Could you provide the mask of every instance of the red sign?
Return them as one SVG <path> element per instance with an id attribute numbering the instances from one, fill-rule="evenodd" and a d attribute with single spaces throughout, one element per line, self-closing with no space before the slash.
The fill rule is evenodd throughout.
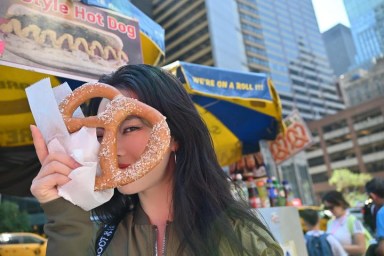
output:
<path id="1" fill-rule="evenodd" d="M 273 158 L 276 164 L 280 164 L 294 155 L 303 150 L 312 143 L 312 136 L 303 119 L 302 119 L 297 111 L 294 111 L 291 115 L 284 119 L 284 122 L 287 128 L 284 134 L 280 133 L 274 141 L 269 142 L 269 148 Z"/>
<path id="2" fill-rule="evenodd" d="M 38 0 L 0 0 L 0 42 L 3 42 L 4 50 L 0 60 L 40 69 L 56 71 L 77 76 L 82 76 L 97 79 L 100 75 L 113 72 L 119 67 L 128 63 L 143 63 L 139 28 L 138 21 L 111 11 L 90 6 L 77 2 L 66 0 L 52 0 L 48 1 Z"/>

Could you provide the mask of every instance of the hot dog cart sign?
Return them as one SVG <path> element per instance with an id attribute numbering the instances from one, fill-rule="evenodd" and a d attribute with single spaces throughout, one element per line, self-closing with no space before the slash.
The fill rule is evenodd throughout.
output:
<path id="1" fill-rule="evenodd" d="M 4 49 L 0 56 L 0 60 L 27 66 L 51 70 L 78 76 L 97 78 L 102 74 L 109 73 L 121 66 L 128 63 L 132 64 L 143 63 L 138 21 L 111 11 L 90 6 L 67 0 L 0 0 L 0 43 Z"/>

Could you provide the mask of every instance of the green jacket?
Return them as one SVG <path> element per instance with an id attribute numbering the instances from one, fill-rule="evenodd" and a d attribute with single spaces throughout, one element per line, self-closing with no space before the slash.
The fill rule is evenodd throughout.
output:
<path id="1" fill-rule="evenodd" d="M 90 219 L 90 212 L 87 212 L 63 199 L 59 198 L 51 202 L 42 205 L 48 220 L 44 228 L 45 232 L 48 237 L 47 256 L 54 256 L 67 255 L 75 256 L 96 255 L 95 250 L 95 245 L 96 235 L 98 228 Z M 155 255 L 156 233 L 155 229 L 156 227 L 150 224 L 147 216 L 140 206 L 136 211 L 126 216 L 119 224 L 113 238 L 102 256 L 116 256 L 131 255 L 150 256 Z M 281 248 L 266 231 L 260 228 L 257 229 L 263 235 L 264 239 L 260 239 L 258 235 L 251 232 L 244 226 L 236 222 L 234 227 L 240 238 L 244 246 L 252 252 L 252 255 L 273 256 L 282 256 L 283 252 Z M 172 222 L 167 225 L 166 237 L 165 256 L 175 256 L 179 241 Z M 220 243 L 220 249 L 221 255 L 229 256 L 232 255 L 230 247 L 225 243 Z M 264 242 L 266 240 L 268 244 Z"/>

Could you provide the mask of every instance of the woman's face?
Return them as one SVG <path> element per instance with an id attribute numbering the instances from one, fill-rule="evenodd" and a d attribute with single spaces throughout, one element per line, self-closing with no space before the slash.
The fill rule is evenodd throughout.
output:
<path id="1" fill-rule="evenodd" d="M 327 201 L 324 201 L 324 209 L 327 210 L 331 211 L 331 212 L 335 217 L 339 217 L 344 215 L 345 214 L 345 210 L 342 206 L 333 204 Z"/>
<path id="2" fill-rule="evenodd" d="M 117 150 L 118 164 L 120 169 L 125 169 L 133 164 L 137 161 L 144 151 L 148 142 L 152 128 L 149 123 L 139 117 L 133 116 L 128 116 L 120 125 L 117 134 Z M 174 168 L 174 162 L 169 161 L 171 152 L 169 148 L 160 163 L 153 169 L 143 177 L 131 183 L 118 188 L 119 192 L 123 194 L 134 194 L 148 190 L 162 184 L 170 184 L 172 177 L 172 172 Z M 100 104 L 98 111 L 99 113 L 104 111 L 109 100 L 103 99 Z M 137 95 L 130 91 L 121 91 L 125 96 L 137 99 Z M 103 132 L 102 128 L 97 128 L 98 137 L 102 136 Z"/>

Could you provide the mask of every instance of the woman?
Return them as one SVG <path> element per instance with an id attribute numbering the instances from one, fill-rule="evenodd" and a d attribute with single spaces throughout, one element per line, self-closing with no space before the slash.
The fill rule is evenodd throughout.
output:
<path id="1" fill-rule="evenodd" d="M 342 245 L 345 251 L 350 255 L 364 255 L 366 247 L 364 233 L 364 228 L 362 224 L 358 219 L 351 215 L 349 215 L 347 210 L 350 204 L 346 201 L 341 193 L 337 191 L 331 191 L 323 196 L 322 201 L 324 205 L 324 209 L 330 210 L 334 217 L 334 219 L 330 220 L 327 224 L 327 232 L 333 235 Z"/>
<path id="2" fill-rule="evenodd" d="M 79 165 L 69 155 L 48 152 L 39 132 L 36 127 L 31 127 L 35 146 L 42 166 L 31 187 L 32 194 L 40 201 L 49 220 L 44 229 L 49 238 L 48 247 L 48 255 L 93 255 L 104 250 L 105 255 L 283 255 L 282 251 L 266 227 L 246 208 L 232 197 L 227 177 L 218 164 L 208 131 L 183 86 L 176 78 L 159 68 L 146 65 L 128 65 L 122 67 L 112 74 L 101 77 L 100 82 L 109 84 L 117 88 L 126 96 L 138 99 L 158 110 L 165 116 L 172 135 L 170 148 L 160 163 L 150 172 L 142 178 L 130 184 L 117 188 L 113 197 L 110 201 L 93 210 L 92 214 L 102 225 L 92 225 L 89 214 L 59 197 L 56 186 L 68 182 L 68 174 Z M 135 162 L 144 150 L 151 129 L 144 120 L 136 117 L 126 119 L 120 126 L 117 138 L 117 151 L 119 164 L 127 166 Z M 90 114 L 103 111 L 106 104 L 98 99 L 90 102 Z M 98 136 L 102 137 L 103 130 L 98 129 Z M 102 236 L 103 226 L 108 230 Z M 113 236 L 110 228 L 116 226 Z"/>

